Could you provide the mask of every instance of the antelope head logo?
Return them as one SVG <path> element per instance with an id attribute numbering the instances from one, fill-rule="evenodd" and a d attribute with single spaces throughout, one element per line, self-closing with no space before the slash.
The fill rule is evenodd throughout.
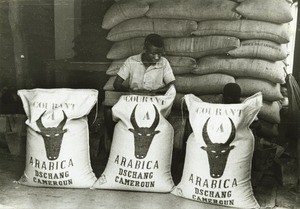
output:
<path id="1" fill-rule="evenodd" d="M 43 115 L 44 115 L 46 111 L 39 117 L 40 118 L 36 121 L 37 127 L 41 130 L 37 132 L 37 133 L 41 135 L 43 138 L 45 146 L 47 157 L 50 160 L 55 160 L 58 158 L 64 133 L 66 133 L 67 130 L 63 128 L 66 123 L 67 119 L 67 117 L 64 111 L 62 111 L 64 116 L 63 120 L 61 121 L 57 127 L 45 127 L 41 119 Z"/>
<path id="2" fill-rule="evenodd" d="M 159 123 L 159 114 L 157 109 L 155 105 L 153 105 L 155 110 L 155 118 L 151 126 L 149 127 L 139 127 L 136 121 L 135 115 L 137 104 L 134 108 L 130 118 L 131 123 L 134 129 L 130 128 L 129 131 L 131 131 L 134 135 L 135 157 L 139 159 L 143 159 L 145 158 L 147 154 L 152 141 L 155 135 L 159 133 L 161 131 L 155 131 L 155 130 Z"/>
<path id="3" fill-rule="evenodd" d="M 229 117 L 229 119 L 231 123 L 231 132 L 229 137 L 225 143 L 213 143 L 210 138 L 208 134 L 207 129 L 208 122 L 210 119 L 209 117 L 203 127 L 202 135 L 206 146 L 207 147 L 203 146 L 201 148 L 207 152 L 208 160 L 209 160 L 210 174 L 212 178 L 219 178 L 222 176 L 225 169 L 229 153 L 235 146 L 229 144 L 234 140 L 236 133 L 236 129 L 233 122 Z"/>

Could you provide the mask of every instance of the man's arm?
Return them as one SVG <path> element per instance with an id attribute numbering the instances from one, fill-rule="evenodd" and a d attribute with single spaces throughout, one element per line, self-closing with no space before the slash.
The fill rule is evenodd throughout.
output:
<path id="1" fill-rule="evenodd" d="M 163 79 L 166 84 L 165 86 L 160 88 L 154 91 L 156 92 L 153 93 L 164 93 L 169 89 L 171 85 L 174 85 L 175 88 L 175 77 L 173 73 L 173 71 L 170 65 L 170 64 L 167 59 L 163 58 L 165 59 L 165 65 Z"/>
<path id="2" fill-rule="evenodd" d="M 130 91 L 130 87 L 125 86 L 123 85 L 124 79 L 122 78 L 118 75 L 117 75 L 115 80 L 113 86 L 116 91 L 126 92 Z"/>
<path id="3" fill-rule="evenodd" d="M 124 92 L 133 92 L 137 94 L 148 94 L 152 92 L 148 90 L 134 90 L 129 87 L 131 86 L 124 85 L 124 79 L 118 75 L 117 76 L 115 80 L 113 85 L 115 90 L 117 91 Z M 153 92 L 151 93 L 156 93 L 154 92 Z"/>
<path id="4" fill-rule="evenodd" d="M 170 82 L 163 87 L 160 88 L 156 90 L 150 91 L 153 93 L 163 93 L 167 92 L 167 90 L 171 87 L 169 86 L 174 85 L 175 88 L 174 82 L 175 84 L 175 81 L 172 81 Z"/>

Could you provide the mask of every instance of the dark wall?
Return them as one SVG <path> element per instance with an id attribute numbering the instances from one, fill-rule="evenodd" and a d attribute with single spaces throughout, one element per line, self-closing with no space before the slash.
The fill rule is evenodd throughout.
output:
<path id="1" fill-rule="evenodd" d="M 45 60 L 54 59 L 54 5 L 53 0 L 26 0 L 10 2 L 10 0 L 0 0 L 0 114 L 11 114 L 20 112 L 22 109 L 19 99 L 16 93 L 18 89 L 25 88 L 44 87 L 46 79 Z M 21 76 L 17 72 L 22 72 Z"/>
<path id="2" fill-rule="evenodd" d="M 112 43 L 105 39 L 109 31 L 101 28 L 103 17 L 107 10 L 114 2 L 113 0 L 81 0 L 81 10 L 80 33 L 74 40 L 74 45 L 73 49 L 75 54 L 73 58 L 66 61 L 62 60 L 59 60 L 48 62 L 48 69 L 49 73 L 53 79 L 49 82 L 51 87 L 55 87 L 60 88 L 64 87 L 69 88 L 91 88 L 99 90 L 99 102 L 102 102 L 104 98 L 104 92 L 102 88 L 109 78 L 105 73 L 111 61 L 106 58 L 106 55 L 111 47 Z"/>
<path id="3" fill-rule="evenodd" d="M 25 47 L 26 73 L 28 74 L 25 83 L 24 88 L 40 87 L 44 87 L 47 80 L 45 69 L 45 61 L 55 59 L 54 15 L 54 0 L 23 0 L 17 2 L 20 6 L 20 14 L 21 23 L 20 27 L 22 34 Z M 101 26 L 104 14 L 107 10 L 114 2 L 113 0 L 81 0 L 81 33 L 74 40 L 74 49 L 75 55 L 73 58 L 74 61 L 88 62 L 110 62 L 110 60 L 106 59 L 106 55 L 113 43 L 106 40 L 107 30 L 103 30 Z M 16 87 L 16 76 L 12 33 L 9 18 L 9 0 L 0 0 L 0 88 L 5 86 Z"/>
<path id="4" fill-rule="evenodd" d="M 300 11 L 298 11 L 297 24 L 296 37 L 295 44 L 294 61 L 293 74 L 296 79 L 300 85 Z"/>
<path id="5" fill-rule="evenodd" d="M 53 0 L 23 0 L 18 2 L 19 15 L 18 29 L 22 38 L 22 45 L 24 45 L 24 62 L 26 62 L 24 71 L 26 72 L 26 79 L 24 76 L 25 83 L 23 87 L 43 86 L 45 82 L 44 60 L 50 59 L 54 59 L 54 19 Z M 13 35 L 11 28 L 12 24 L 9 19 L 9 0 L 1 0 L 0 3 L 0 78 L 0 88 L 7 87 L 12 88 L 16 86 L 16 69 L 14 57 L 15 56 Z"/>
<path id="6" fill-rule="evenodd" d="M 11 28 L 9 22 L 8 14 L 9 14 L 8 0 L 2 0 L 4 1 L 0 1 L 0 89 L 3 89 L 5 87 L 11 87 L 15 86 L 15 72 L 14 59 L 13 38 L 11 32 Z"/>
<path id="7" fill-rule="evenodd" d="M 27 45 L 28 61 L 28 69 L 30 78 L 32 78 L 32 84 L 26 84 L 31 85 L 42 87 L 44 86 L 46 80 L 45 65 L 45 60 L 54 59 L 55 55 L 54 46 L 55 41 L 54 36 L 54 0 L 25 0 L 22 11 L 23 15 L 22 22 L 23 29 L 25 36 L 25 41 Z"/>
<path id="8" fill-rule="evenodd" d="M 103 17 L 107 9 L 113 4 L 114 0 L 82 0 L 81 3 L 81 31 L 80 35 L 75 38 L 74 43 L 74 47 L 73 49 L 75 53 L 74 59 L 77 61 L 100 62 L 110 62 L 106 59 L 106 55 L 112 44 L 112 43 L 105 39 L 109 30 L 105 30 L 101 28 Z"/>

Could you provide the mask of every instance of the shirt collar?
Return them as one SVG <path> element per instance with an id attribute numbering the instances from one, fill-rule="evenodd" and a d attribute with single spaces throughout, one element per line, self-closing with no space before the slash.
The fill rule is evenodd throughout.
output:
<path id="1" fill-rule="evenodd" d="M 133 60 L 141 63 L 142 65 L 143 63 L 141 58 L 142 54 L 141 52 L 140 54 L 139 54 L 135 56 L 133 56 L 132 60 L 133 58 Z M 161 59 L 153 66 L 156 68 L 162 67 L 163 65 L 163 58 L 159 58 Z"/>

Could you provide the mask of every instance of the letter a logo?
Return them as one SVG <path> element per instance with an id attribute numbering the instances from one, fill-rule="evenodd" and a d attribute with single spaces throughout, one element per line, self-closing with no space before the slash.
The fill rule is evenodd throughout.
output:
<path id="1" fill-rule="evenodd" d="M 223 123 L 222 122 L 218 128 L 217 128 L 216 132 L 220 132 L 223 133 L 224 131 Z"/>
<path id="2" fill-rule="evenodd" d="M 143 120 L 150 120 L 149 113 L 148 111 L 143 118 Z"/>

